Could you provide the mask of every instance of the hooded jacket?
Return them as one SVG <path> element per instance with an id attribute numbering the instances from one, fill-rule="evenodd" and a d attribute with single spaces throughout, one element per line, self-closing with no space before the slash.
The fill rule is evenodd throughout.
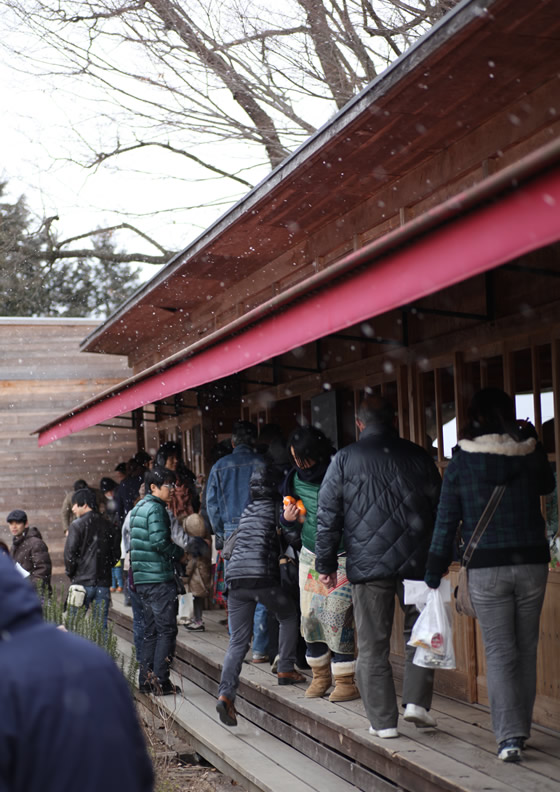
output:
<path id="1" fill-rule="evenodd" d="M 395 577 L 419 580 L 423 578 L 441 484 L 441 479 L 435 464 L 426 451 L 416 444 L 401 438 L 390 428 L 369 425 L 364 429 L 359 440 L 339 451 L 332 460 L 321 486 L 319 498 L 315 567 L 319 573 L 329 574 L 337 570 L 337 554 L 342 535 L 347 556 L 346 570 L 349 581 L 354 584 Z"/>
<path id="2" fill-rule="evenodd" d="M 19 563 L 30 575 L 31 580 L 38 588 L 45 584 L 50 590 L 52 564 L 47 545 L 42 539 L 40 531 L 35 527 L 28 527 L 20 535 L 13 537 L 11 554 L 15 562 Z"/>
<path id="3" fill-rule="evenodd" d="M 473 553 L 469 566 L 473 568 L 531 563 L 547 563 L 550 558 L 545 525 L 540 506 L 540 496 L 552 492 L 555 486 L 554 475 L 543 448 L 534 437 L 516 440 L 506 434 L 487 434 L 475 438 L 461 440 L 446 470 L 425 579 L 429 586 L 437 586 L 451 561 L 454 542 L 459 524 L 464 545 L 467 545 L 496 485 L 506 485 L 506 489 L 497 509 Z"/>
<path id="4" fill-rule="evenodd" d="M 238 530 L 232 555 L 226 565 L 225 578 L 227 583 L 233 587 L 241 587 L 249 581 L 257 581 L 264 587 L 278 585 L 280 580 L 279 565 L 279 557 L 281 549 L 277 529 L 279 524 L 280 496 L 277 488 L 270 479 L 269 472 L 265 466 L 259 466 L 251 476 L 249 488 L 251 501 L 243 511 L 239 521 Z"/>
<path id="5" fill-rule="evenodd" d="M 120 792 L 124 789 L 140 792 L 153 792 L 153 773 L 126 681 L 111 657 L 97 646 L 71 633 L 66 633 L 43 621 L 39 599 L 31 586 L 27 585 L 8 557 L 0 556 L 0 733 L 0 789 L 12 792 L 72 792 L 78 788 L 81 792 Z"/>

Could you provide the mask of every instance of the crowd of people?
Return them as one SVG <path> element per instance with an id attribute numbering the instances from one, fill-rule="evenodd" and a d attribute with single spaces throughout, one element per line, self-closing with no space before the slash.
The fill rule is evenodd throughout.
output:
<path id="1" fill-rule="evenodd" d="M 155 696 L 179 693 L 169 676 L 178 632 L 177 601 L 185 586 L 193 598 L 193 614 L 184 627 L 190 631 L 204 631 L 203 604 L 212 599 L 227 606 L 228 643 L 215 707 L 224 725 L 237 725 L 235 702 L 242 664 L 252 644 L 252 663 L 269 662 L 280 686 L 306 683 L 302 669 L 311 669 L 312 679 L 304 695 L 342 703 L 361 697 L 373 736 L 386 740 L 398 736 L 399 711 L 389 654 L 396 600 L 403 612 L 405 657 L 402 703 L 404 720 L 426 729 L 437 726 L 431 709 L 434 670 L 413 664 L 414 648 L 407 644 L 419 611 L 404 601 L 404 579 L 423 581 L 437 589 L 451 562 L 460 558 L 496 485 L 505 485 L 503 497 L 469 561 L 469 588 L 486 649 L 491 715 L 500 760 L 520 761 L 529 735 L 536 690 L 536 658 L 539 618 L 546 586 L 549 551 L 539 497 L 555 489 L 553 471 L 531 425 L 516 420 L 513 400 L 501 390 L 488 388 L 476 394 L 443 482 L 431 454 L 396 433 L 394 408 L 379 396 L 366 396 L 356 413 L 359 440 L 337 451 L 318 427 L 297 426 L 286 440 L 273 424 L 260 429 L 247 420 L 234 423 L 230 441 L 216 446 L 205 488 L 186 466 L 178 443 L 164 442 L 153 459 L 143 451 L 100 482 L 99 491 L 78 480 L 63 504 L 63 527 L 67 535 L 64 556 L 72 597 L 70 607 L 100 607 L 105 625 L 112 591 L 123 591 L 132 610 L 140 689 Z M 37 585 L 50 586 L 51 564 L 39 531 L 30 527 L 25 512 L 16 508 L 8 516 L 14 558 Z"/>

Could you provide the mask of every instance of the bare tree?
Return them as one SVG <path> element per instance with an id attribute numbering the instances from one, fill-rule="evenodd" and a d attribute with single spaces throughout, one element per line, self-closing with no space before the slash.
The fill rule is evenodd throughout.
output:
<path id="1" fill-rule="evenodd" d="M 80 127 L 80 139 L 86 147 L 79 158 L 84 168 L 96 169 L 121 160 L 130 151 L 165 151 L 194 166 L 199 176 L 216 178 L 216 191 L 244 191 L 252 186 L 251 172 L 257 165 L 277 166 L 290 152 L 355 95 L 413 41 L 453 6 L 457 0 L 284 0 L 106 0 L 3 0 L 22 26 L 48 47 L 25 57 L 30 69 L 62 81 L 66 78 L 94 86 L 98 120 L 105 120 L 106 143 L 101 149 L 92 131 Z M 236 155 L 223 157 L 224 141 Z M 231 165 L 240 159 L 242 167 Z"/>

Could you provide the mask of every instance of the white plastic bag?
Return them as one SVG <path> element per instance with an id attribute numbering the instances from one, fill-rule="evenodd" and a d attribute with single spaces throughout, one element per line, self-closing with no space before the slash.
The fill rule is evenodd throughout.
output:
<path id="1" fill-rule="evenodd" d="M 178 620 L 180 624 L 185 624 L 192 620 L 194 615 L 193 596 L 190 592 L 187 592 L 179 596 L 178 601 Z"/>
<path id="2" fill-rule="evenodd" d="M 424 581 L 403 579 L 404 589 L 404 604 L 415 604 L 418 611 L 421 611 L 425 606 L 430 589 Z M 451 588 L 449 578 L 445 576 L 440 583 L 439 590 L 443 598 L 444 602 L 451 602 Z"/>
<path id="3" fill-rule="evenodd" d="M 452 669 L 456 668 L 453 640 L 450 606 L 446 605 L 440 589 L 430 589 L 425 606 L 422 610 L 412 630 L 409 645 L 417 647 L 413 663 L 419 666 L 431 668 Z"/>

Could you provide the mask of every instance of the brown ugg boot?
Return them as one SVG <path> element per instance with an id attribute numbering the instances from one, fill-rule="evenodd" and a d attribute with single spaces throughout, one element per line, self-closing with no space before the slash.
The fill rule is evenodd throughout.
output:
<path id="1" fill-rule="evenodd" d="M 312 682 L 305 692 L 305 697 L 312 698 L 319 697 L 323 697 L 332 684 L 330 661 L 330 651 L 317 658 L 306 656 L 307 663 L 312 670 L 313 676 Z"/>
<path id="2" fill-rule="evenodd" d="M 343 662 L 332 663 L 331 667 L 335 685 L 335 688 L 329 697 L 329 701 L 334 702 L 340 702 L 358 699 L 360 695 L 355 683 L 354 677 L 355 671 L 355 661 Z"/>

